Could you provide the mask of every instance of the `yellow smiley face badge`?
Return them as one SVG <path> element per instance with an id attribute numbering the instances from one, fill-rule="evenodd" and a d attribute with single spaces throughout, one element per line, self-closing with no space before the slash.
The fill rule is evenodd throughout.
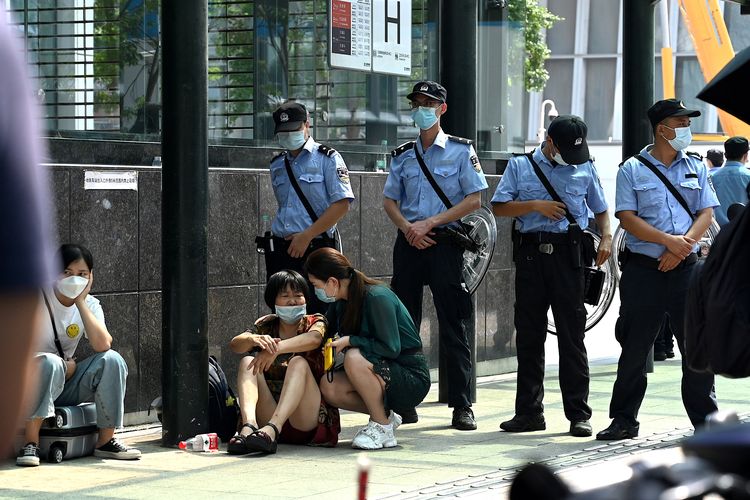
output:
<path id="1" fill-rule="evenodd" d="M 66 333 L 69 338 L 75 338 L 79 335 L 80 331 L 80 328 L 76 323 L 69 325 L 66 330 Z"/>

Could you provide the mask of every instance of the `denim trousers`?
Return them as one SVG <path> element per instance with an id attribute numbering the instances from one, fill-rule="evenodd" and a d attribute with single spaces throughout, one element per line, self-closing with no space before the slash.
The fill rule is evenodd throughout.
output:
<path id="1" fill-rule="evenodd" d="M 123 427 L 124 401 L 128 368 L 122 356 L 114 350 L 95 354 L 77 363 L 75 372 L 69 380 L 65 380 L 66 364 L 57 354 L 45 353 L 38 354 L 35 359 L 38 364 L 38 387 L 31 418 L 46 418 L 54 415 L 55 406 L 70 406 L 92 401 L 96 403 L 97 419 L 97 426 L 102 429 Z"/>

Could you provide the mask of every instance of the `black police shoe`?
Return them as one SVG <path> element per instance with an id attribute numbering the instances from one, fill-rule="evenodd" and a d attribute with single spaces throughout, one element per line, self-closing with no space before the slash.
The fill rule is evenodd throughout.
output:
<path id="1" fill-rule="evenodd" d="M 507 432 L 526 432 L 537 431 L 546 429 L 546 422 L 543 414 L 537 414 L 535 415 L 515 415 L 511 420 L 505 421 L 500 424 L 500 429 L 501 429 Z"/>
<path id="2" fill-rule="evenodd" d="M 616 419 L 610 424 L 610 426 L 596 435 L 596 440 L 616 440 L 629 439 L 637 437 L 639 432 L 639 425 L 632 426 Z"/>
<path id="3" fill-rule="evenodd" d="M 589 420 L 583 420 L 579 421 L 575 421 L 571 422 L 569 432 L 572 436 L 577 437 L 588 437 L 592 435 L 592 427 Z"/>
<path id="4" fill-rule="evenodd" d="M 410 408 L 406 409 L 394 409 L 394 411 L 400 415 L 402 419 L 402 424 L 412 424 L 418 422 L 418 416 L 416 408 Z"/>
<path id="5" fill-rule="evenodd" d="M 473 412 L 469 406 L 461 408 L 456 408 L 453 410 L 452 427 L 459 430 L 476 430 L 477 426 Z"/>

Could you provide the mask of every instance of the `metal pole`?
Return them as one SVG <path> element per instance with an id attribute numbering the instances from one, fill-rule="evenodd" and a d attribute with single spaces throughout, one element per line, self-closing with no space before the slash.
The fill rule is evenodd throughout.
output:
<path id="1" fill-rule="evenodd" d="M 647 110 L 654 102 L 654 25 L 655 21 L 654 6 L 658 0 L 629 0 L 623 3 L 623 139 L 622 156 L 624 160 L 637 153 L 646 145 L 651 142 L 652 136 L 651 127 L 646 115 Z"/>
<path id="2" fill-rule="evenodd" d="M 477 69 L 476 65 L 478 37 L 478 0 L 443 0 L 441 20 L 446 20 L 442 23 L 441 46 L 441 82 L 448 91 L 448 111 L 441 121 L 441 127 L 448 133 L 476 140 L 477 130 Z M 476 295 L 472 299 L 473 308 L 471 316 L 466 322 L 466 331 L 471 351 L 472 371 L 470 389 L 470 399 L 476 402 Z M 448 391 L 447 380 L 449 369 L 447 365 L 443 344 L 439 348 L 438 401 L 444 403 L 448 402 Z"/>
<path id="3" fill-rule="evenodd" d="M 207 112 L 207 0 L 162 0 L 161 6 L 163 58 L 162 83 L 163 126 L 162 131 L 162 366 L 163 410 L 162 446 L 173 446 L 180 441 L 207 430 L 208 389 L 207 280 L 208 161 Z"/>

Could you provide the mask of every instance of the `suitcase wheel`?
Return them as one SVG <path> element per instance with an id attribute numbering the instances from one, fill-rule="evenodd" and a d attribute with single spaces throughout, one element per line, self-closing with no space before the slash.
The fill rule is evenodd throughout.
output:
<path id="1" fill-rule="evenodd" d="M 64 451 L 60 446 L 54 445 L 50 447 L 48 454 L 48 461 L 51 463 L 61 463 L 64 457 Z"/>

